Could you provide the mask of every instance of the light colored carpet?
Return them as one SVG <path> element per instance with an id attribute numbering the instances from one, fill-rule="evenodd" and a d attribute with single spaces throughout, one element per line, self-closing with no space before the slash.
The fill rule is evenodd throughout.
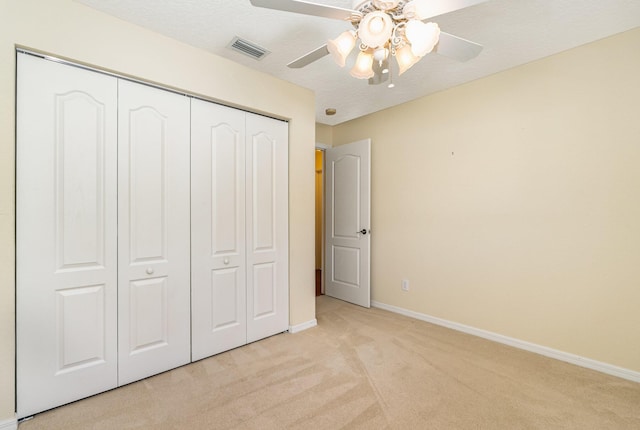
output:
<path id="1" fill-rule="evenodd" d="M 134 429 L 525 429 L 640 429 L 640 384 L 634 383 L 377 309 L 365 309 L 321 295 L 317 300 L 317 315 L 319 326 L 296 334 L 282 334 L 39 415 L 21 424 L 18 430 Z"/>

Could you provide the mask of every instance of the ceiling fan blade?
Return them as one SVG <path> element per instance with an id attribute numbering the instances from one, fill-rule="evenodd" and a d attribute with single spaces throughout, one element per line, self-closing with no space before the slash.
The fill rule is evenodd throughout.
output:
<path id="1" fill-rule="evenodd" d="M 439 40 L 434 50 L 438 54 L 461 61 L 467 61 L 477 56 L 482 51 L 483 47 L 482 45 L 467 40 L 444 32 L 440 32 Z"/>
<path id="2" fill-rule="evenodd" d="M 291 12 L 322 17 L 341 20 L 350 20 L 354 15 L 359 16 L 363 15 L 359 11 L 332 6 L 297 0 L 249 0 L 253 6 L 271 9 Z"/>
<path id="3" fill-rule="evenodd" d="M 420 16 L 423 21 L 430 18 L 472 6 L 481 3 L 488 1 L 486 0 L 417 0 L 421 2 L 420 10 L 421 10 Z"/>
<path id="4" fill-rule="evenodd" d="M 301 68 L 329 54 L 326 43 L 318 48 L 302 56 L 286 65 L 290 68 Z"/>

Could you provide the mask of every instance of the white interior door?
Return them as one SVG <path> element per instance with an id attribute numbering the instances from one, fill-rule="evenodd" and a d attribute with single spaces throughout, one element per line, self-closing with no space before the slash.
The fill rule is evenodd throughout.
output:
<path id="1" fill-rule="evenodd" d="M 118 247 L 118 328 L 119 384 L 125 384 L 188 363 L 190 359 L 190 162 L 190 106 L 188 97 L 136 83 L 119 80 L 118 197 L 119 242 Z"/>
<path id="2" fill-rule="evenodd" d="M 288 123 L 254 114 L 246 114 L 246 206 L 247 274 L 247 341 L 251 342 L 287 330 L 289 317 L 288 306 L 289 302 L 288 267 Z"/>
<path id="3" fill-rule="evenodd" d="M 370 307 L 370 153 L 370 139 L 326 149 L 325 158 L 326 179 L 325 234 L 326 241 L 325 252 L 325 293 L 330 296 L 366 307 Z"/>
<path id="4" fill-rule="evenodd" d="M 117 82 L 115 78 L 19 53 L 17 77 L 16 267 L 17 345 L 17 409 L 19 418 L 113 388 L 117 385 L 117 208 L 116 185 L 117 163 Z"/>
<path id="5" fill-rule="evenodd" d="M 191 167 L 192 218 L 192 359 L 197 360 L 246 344 L 246 268 L 245 233 L 245 112 L 200 100 L 192 99 Z"/>

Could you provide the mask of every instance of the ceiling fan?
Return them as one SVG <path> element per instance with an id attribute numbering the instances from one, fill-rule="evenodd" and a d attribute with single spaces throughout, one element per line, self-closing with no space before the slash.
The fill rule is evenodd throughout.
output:
<path id="1" fill-rule="evenodd" d="M 379 84 L 390 79 L 391 71 L 390 58 L 395 57 L 400 76 L 428 53 L 433 52 L 461 61 L 467 61 L 477 56 L 482 49 L 481 45 L 441 31 L 436 23 L 428 22 L 430 18 L 481 3 L 487 0 L 353 0 L 353 9 L 349 9 L 299 0 L 249 0 L 253 6 L 347 21 L 354 27 L 342 33 L 337 38 L 298 58 L 287 65 L 291 68 L 302 68 L 327 55 L 331 54 L 338 65 L 344 67 L 347 58 L 358 42 L 359 53 L 350 74 L 355 78 L 368 79 L 370 84 Z"/>

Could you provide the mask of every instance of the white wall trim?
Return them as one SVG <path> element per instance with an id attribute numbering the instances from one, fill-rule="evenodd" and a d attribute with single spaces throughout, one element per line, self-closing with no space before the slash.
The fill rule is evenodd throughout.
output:
<path id="1" fill-rule="evenodd" d="M 492 332 L 476 328 L 447 320 L 379 302 L 371 301 L 372 306 L 434 324 L 500 343 L 555 359 L 600 372 L 636 382 L 640 382 L 640 372 L 635 371 L 558 350 L 514 338 L 509 337 Z"/>
<path id="2" fill-rule="evenodd" d="M 291 333 L 297 333 L 304 330 L 317 326 L 317 319 L 314 318 L 314 319 L 303 323 L 291 326 L 290 324 L 288 331 Z"/>
<path id="3" fill-rule="evenodd" d="M 18 428 L 18 423 L 17 418 L 14 417 L 13 419 L 9 419 L 0 421 L 0 430 L 17 430 Z"/>

